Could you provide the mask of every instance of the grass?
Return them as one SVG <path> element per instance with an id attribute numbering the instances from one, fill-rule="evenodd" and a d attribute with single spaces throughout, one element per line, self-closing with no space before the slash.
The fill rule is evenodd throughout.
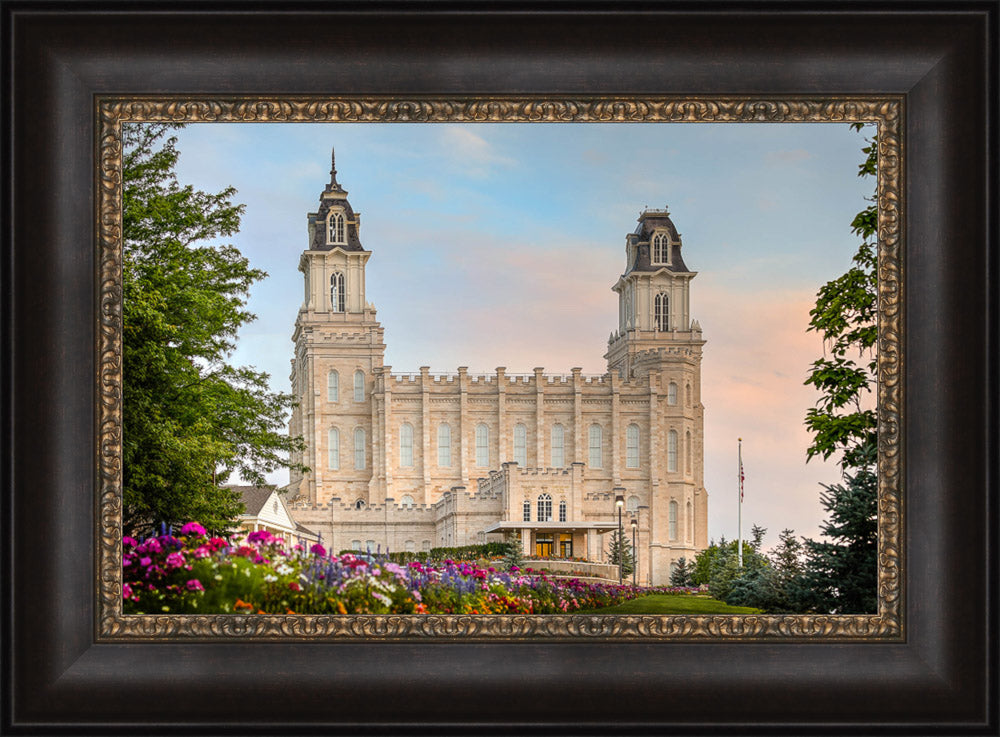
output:
<path id="1" fill-rule="evenodd" d="M 731 606 L 706 596 L 685 595 L 653 594 L 627 601 L 619 605 L 594 609 L 580 610 L 574 613 L 589 614 L 663 614 L 667 615 L 682 614 L 759 614 L 760 610 L 750 607 Z"/>

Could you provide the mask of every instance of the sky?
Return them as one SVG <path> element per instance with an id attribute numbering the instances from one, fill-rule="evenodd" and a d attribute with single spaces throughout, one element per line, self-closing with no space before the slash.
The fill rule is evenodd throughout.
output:
<path id="1" fill-rule="evenodd" d="M 709 537 L 733 539 L 737 533 L 737 438 L 741 438 L 745 478 L 742 517 L 745 538 L 754 523 L 768 528 L 764 547 L 772 546 L 783 528 L 815 539 L 824 515 L 819 499 L 822 486 L 840 479 L 834 462 L 805 461 L 810 439 L 802 420 L 819 395 L 804 383 L 810 364 L 824 353 L 821 338 L 805 329 L 818 287 L 847 270 L 859 242 L 849 223 L 874 192 L 874 180 L 856 176 L 866 135 L 843 124 L 703 124 L 699 123 L 539 124 L 279 124 L 191 124 L 178 132 L 179 181 L 213 193 L 231 185 L 246 208 L 240 232 L 229 240 L 269 276 L 252 287 L 249 307 L 259 318 L 243 329 L 231 362 L 269 372 L 273 391 L 290 391 L 291 330 L 304 293 L 298 258 L 307 245 L 307 213 L 315 211 L 329 175 L 331 147 L 336 149 L 338 179 L 361 218 L 360 241 L 372 254 L 366 269 L 366 295 L 385 331 L 386 361 L 395 373 L 417 372 L 425 364 L 434 372 L 492 372 L 500 365 L 517 374 L 543 366 L 547 373 L 604 373 L 608 335 L 617 328 L 617 295 L 610 289 L 625 268 L 625 239 L 643 208 L 668 208 L 682 239 L 684 261 L 697 275 L 691 285 L 691 314 L 703 328 L 702 401 L 705 407 L 705 485 L 709 495 Z M 288 473 L 275 473 L 268 480 L 284 484 Z"/>

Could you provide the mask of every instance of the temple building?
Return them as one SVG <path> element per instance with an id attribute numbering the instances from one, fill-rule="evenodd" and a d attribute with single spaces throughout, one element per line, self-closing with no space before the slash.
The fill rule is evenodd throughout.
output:
<path id="1" fill-rule="evenodd" d="M 619 528 L 618 498 L 627 541 L 636 519 L 638 581 L 665 585 L 678 558 L 691 559 L 707 545 L 707 496 L 703 478 L 702 330 L 690 314 L 689 289 L 695 274 L 684 263 L 680 237 L 666 209 L 644 211 L 625 240 L 626 268 L 611 287 L 618 294 L 619 316 L 606 348 L 607 373 L 587 376 L 578 367 L 559 375 L 536 368 L 529 374 L 508 373 L 503 366 L 484 376 L 460 367 L 453 373 L 436 373 L 426 366 L 403 374 L 384 364 L 384 332 L 365 294 L 365 267 L 372 254 L 360 241 L 360 218 L 337 179 L 335 160 L 316 212 L 308 214 L 308 241 L 299 261 L 305 292 L 295 323 L 291 382 L 297 404 L 290 421 L 290 434 L 304 437 L 306 448 L 299 461 L 311 470 L 293 474 L 284 490 L 294 522 L 320 534 L 328 549 L 418 550 L 516 538 L 527 555 L 606 561 L 611 532 Z"/>

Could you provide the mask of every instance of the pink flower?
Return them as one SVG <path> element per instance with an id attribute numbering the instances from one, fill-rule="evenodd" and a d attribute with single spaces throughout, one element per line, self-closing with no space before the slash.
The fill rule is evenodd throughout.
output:
<path id="1" fill-rule="evenodd" d="M 275 538 L 271 533 L 265 530 L 260 530 L 249 533 L 246 540 L 251 543 L 258 543 L 266 545 L 274 542 Z"/>
<path id="2" fill-rule="evenodd" d="M 204 591 L 204 588 L 201 582 L 197 579 L 192 579 L 186 582 L 187 589 L 193 591 Z"/>
<path id="3" fill-rule="evenodd" d="M 195 550 L 193 554 L 196 559 L 200 559 L 208 557 L 211 555 L 211 550 L 205 545 L 201 545 Z"/>
<path id="4" fill-rule="evenodd" d="M 140 565 L 144 567 L 146 567 L 150 566 L 152 562 L 151 558 L 147 556 L 140 559 Z"/>
<path id="5" fill-rule="evenodd" d="M 202 536 L 207 535 L 207 532 L 203 526 L 196 522 L 192 521 L 184 525 L 181 530 L 181 535 L 195 535 Z"/>
<path id="6" fill-rule="evenodd" d="M 185 559 L 182 553 L 178 552 L 168 554 L 165 560 L 165 566 L 168 568 L 181 568 L 185 563 Z"/>
<path id="7" fill-rule="evenodd" d="M 321 544 L 317 543 L 310 547 L 310 552 L 319 557 L 324 557 L 328 554 L 326 550 Z"/>
<path id="8" fill-rule="evenodd" d="M 301 586 L 295 581 L 293 581 L 289 583 L 289 589 L 296 591 L 301 591 Z"/>
<path id="9" fill-rule="evenodd" d="M 137 546 L 137 541 L 133 538 L 129 536 L 123 536 L 122 541 L 123 546 L 133 548 Z"/>
<path id="10" fill-rule="evenodd" d="M 132 599 L 134 596 L 131 586 L 127 583 L 125 583 L 122 590 L 124 599 Z"/>

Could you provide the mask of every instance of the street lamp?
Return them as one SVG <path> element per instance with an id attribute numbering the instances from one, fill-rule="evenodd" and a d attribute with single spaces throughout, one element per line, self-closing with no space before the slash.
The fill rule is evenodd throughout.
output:
<path id="1" fill-rule="evenodd" d="M 636 540 L 638 524 L 637 517 L 633 517 L 631 521 L 632 538 L 633 562 L 633 585 L 637 585 L 638 552 L 637 554 Z"/>
<path id="2" fill-rule="evenodd" d="M 615 498 L 615 502 L 618 512 L 618 526 L 619 536 L 618 540 L 619 546 L 619 584 L 623 584 L 623 558 L 624 548 L 623 541 L 622 512 L 625 501 L 623 494 L 617 494 Z"/>

